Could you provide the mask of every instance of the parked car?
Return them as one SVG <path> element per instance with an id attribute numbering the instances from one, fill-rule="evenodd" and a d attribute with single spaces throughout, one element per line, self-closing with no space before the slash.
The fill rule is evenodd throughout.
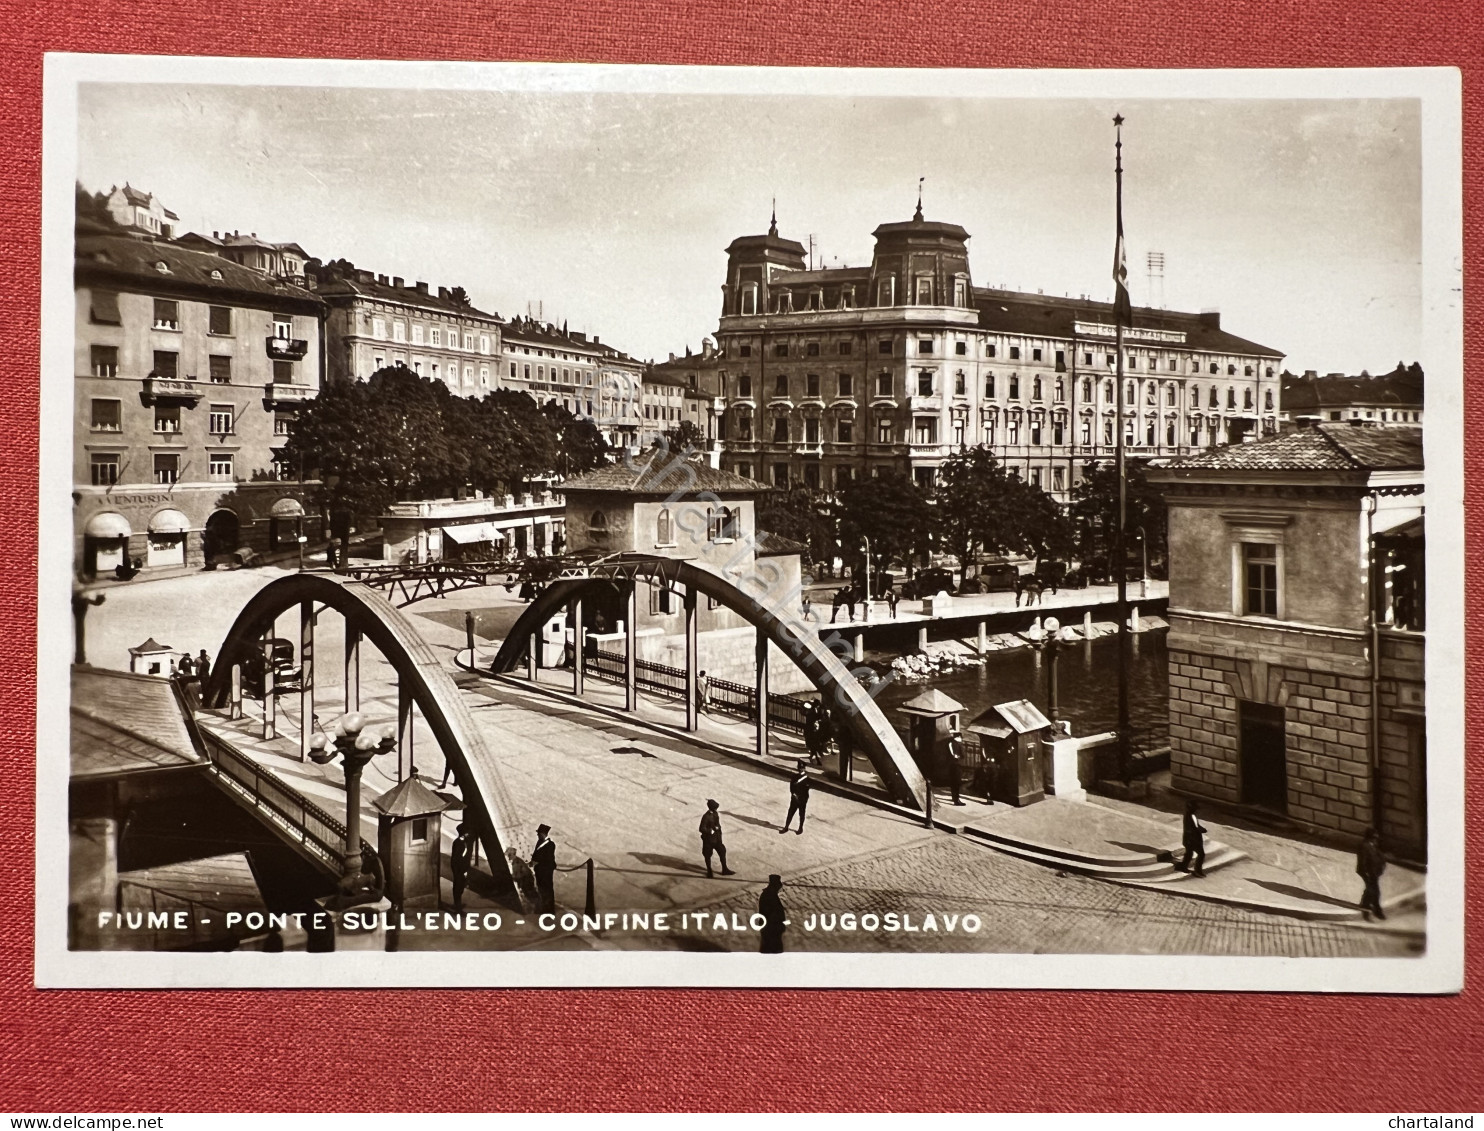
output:
<path id="1" fill-rule="evenodd" d="M 295 667 L 296 647 L 292 641 L 284 638 L 274 638 L 270 641 L 267 653 L 257 649 L 250 651 L 241 663 L 243 689 L 245 694 L 258 698 L 264 695 L 265 672 L 271 662 L 275 687 L 296 686 L 301 675 L 300 670 Z"/>
<path id="2" fill-rule="evenodd" d="M 955 588 L 953 571 L 941 568 L 931 568 L 920 571 L 914 578 L 903 584 L 902 594 L 909 599 L 919 599 L 933 595 L 939 592 L 952 592 Z"/>
<path id="3" fill-rule="evenodd" d="M 977 577 L 981 592 L 1015 591 L 1019 572 L 1014 565 L 1008 563 L 981 565 Z"/>

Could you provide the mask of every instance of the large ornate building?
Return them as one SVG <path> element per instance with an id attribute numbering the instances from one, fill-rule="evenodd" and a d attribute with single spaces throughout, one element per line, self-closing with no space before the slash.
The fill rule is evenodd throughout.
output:
<path id="1" fill-rule="evenodd" d="M 730 244 L 718 335 L 720 392 L 726 402 L 722 466 L 748 478 L 828 489 L 846 479 L 895 469 L 930 487 L 943 460 L 964 447 L 985 444 L 1008 466 L 1064 501 L 1089 464 L 1110 458 L 1115 447 L 1115 330 L 1111 303 L 975 287 L 970 272 L 966 231 L 958 225 L 925 220 L 920 207 L 911 221 L 879 225 L 870 266 L 808 270 L 803 245 L 779 235 L 775 220 L 766 234 L 738 238 Z M 1133 457 L 1172 456 L 1277 430 L 1282 354 L 1222 330 L 1219 314 L 1135 308 L 1133 327 L 1125 331 L 1125 443 Z"/>
<path id="2" fill-rule="evenodd" d="M 590 417 L 607 443 L 616 448 L 633 448 L 641 429 L 642 363 L 601 342 L 600 338 L 527 318 L 516 318 L 502 326 L 498 387 L 524 390 L 540 403 L 557 402 L 576 415 Z"/>

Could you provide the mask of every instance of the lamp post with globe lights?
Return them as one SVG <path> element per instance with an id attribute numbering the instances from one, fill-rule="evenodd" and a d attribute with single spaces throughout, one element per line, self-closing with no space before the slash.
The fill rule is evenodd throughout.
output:
<path id="1" fill-rule="evenodd" d="M 360 829 L 360 790 L 362 771 L 374 756 L 390 752 L 396 745 L 396 736 L 387 729 L 366 726 L 364 717 L 357 711 L 346 715 L 337 721 L 332 736 L 322 731 L 310 736 L 308 757 L 317 764 L 329 764 L 337 754 L 342 758 L 346 787 L 345 848 L 342 873 L 334 903 L 339 909 L 373 902 L 381 898 L 384 881 L 379 869 L 369 872 L 363 870 Z"/>
<path id="2" fill-rule="evenodd" d="M 1033 646 L 1047 657 L 1047 716 L 1054 730 L 1059 729 L 1059 717 L 1057 663 L 1062 627 L 1056 617 L 1047 616 L 1042 623 L 1040 632 L 1032 635 Z"/>

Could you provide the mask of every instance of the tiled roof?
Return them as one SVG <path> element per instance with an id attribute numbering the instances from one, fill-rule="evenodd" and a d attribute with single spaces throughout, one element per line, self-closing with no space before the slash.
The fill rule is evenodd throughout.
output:
<path id="1" fill-rule="evenodd" d="M 382 283 L 373 276 L 369 278 L 349 277 L 344 274 L 329 275 L 320 274 L 315 293 L 331 298 L 349 296 L 360 296 L 388 302 L 441 311 L 449 314 L 499 323 L 498 315 L 489 313 L 474 307 L 461 305 L 448 298 L 418 290 L 415 286 L 397 287 L 389 283 Z"/>
<path id="2" fill-rule="evenodd" d="M 758 531 L 755 540 L 755 548 L 758 556 L 772 556 L 794 554 L 802 554 L 809 549 L 805 544 L 775 533 L 770 532 Z"/>
<path id="3" fill-rule="evenodd" d="M 171 684 L 167 679 L 77 665 L 71 671 L 71 776 L 93 777 L 198 764 L 204 760 L 196 749 Z"/>
<path id="4" fill-rule="evenodd" d="M 149 241 L 126 236 L 78 236 L 75 248 L 75 275 L 79 282 L 101 281 L 147 293 L 170 293 L 183 285 L 210 291 L 246 293 L 321 306 L 320 302 L 311 291 L 280 282 L 263 273 L 209 252 L 192 250 L 174 243 Z M 155 264 L 163 262 L 169 270 L 162 273 Z"/>
<path id="5" fill-rule="evenodd" d="M 1194 470 L 1395 470 L 1421 469 L 1423 465 L 1422 430 L 1416 427 L 1367 427 L 1341 423 L 1323 423 L 1310 428 L 1302 428 L 1254 442 L 1229 445 L 1182 458 L 1154 461 L 1153 466 L 1179 471 Z"/>
<path id="6" fill-rule="evenodd" d="M 1358 405 L 1401 406 L 1422 406 L 1424 398 L 1423 380 L 1420 375 L 1414 375 L 1403 370 L 1375 377 L 1362 376 L 1290 377 L 1283 380 L 1281 406 L 1291 414 L 1331 407 Z"/>
<path id="7" fill-rule="evenodd" d="M 980 328 L 991 332 L 1071 338 L 1076 322 L 1101 323 L 1111 328 L 1113 324 L 1113 304 L 1084 299 L 975 288 L 974 299 L 980 314 Z M 1135 307 L 1133 311 L 1134 328 L 1139 329 L 1178 331 L 1185 335 L 1184 348 L 1227 354 L 1243 354 L 1278 358 L 1284 355 L 1279 351 L 1244 339 L 1220 329 L 1211 317 L 1190 313 Z M 1115 342 L 1111 334 L 1107 338 L 1083 339 L 1095 343 L 1095 352 L 1103 352 L 1104 343 L 1110 352 Z M 1131 339 L 1125 342 L 1126 348 L 1146 348 L 1152 343 Z"/>
<path id="8" fill-rule="evenodd" d="M 561 487 L 562 492 L 595 491 L 666 495 L 709 492 L 717 494 L 757 493 L 769 490 L 764 484 L 706 464 L 687 461 L 677 454 L 666 453 L 656 449 L 565 481 Z"/>

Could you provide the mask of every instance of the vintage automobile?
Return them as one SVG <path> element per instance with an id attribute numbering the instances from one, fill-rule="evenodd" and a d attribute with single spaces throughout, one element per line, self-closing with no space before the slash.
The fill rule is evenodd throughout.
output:
<path id="1" fill-rule="evenodd" d="M 255 698 L 262 698 L 264 693 L 265 675 L 270 661 L 274 674 L 274 686 L 276 690 L 297 689 L 302 672 L 295 667 L 296 647 L 292 641 L 284 638 L 273 638 L 265 650 L 251 650 L 241 663 L 243 693 Z"/>
<path id="2" fill-rule="evenodd" d="M 930 568 L 921 571 L 914 577 L 903 584 L 902 589 L 903 596 L 909 599 L 918 599 L 934 595 L 939 592 L 953 592 L 955 588 L 953 571 L 943 568 Z"/>

